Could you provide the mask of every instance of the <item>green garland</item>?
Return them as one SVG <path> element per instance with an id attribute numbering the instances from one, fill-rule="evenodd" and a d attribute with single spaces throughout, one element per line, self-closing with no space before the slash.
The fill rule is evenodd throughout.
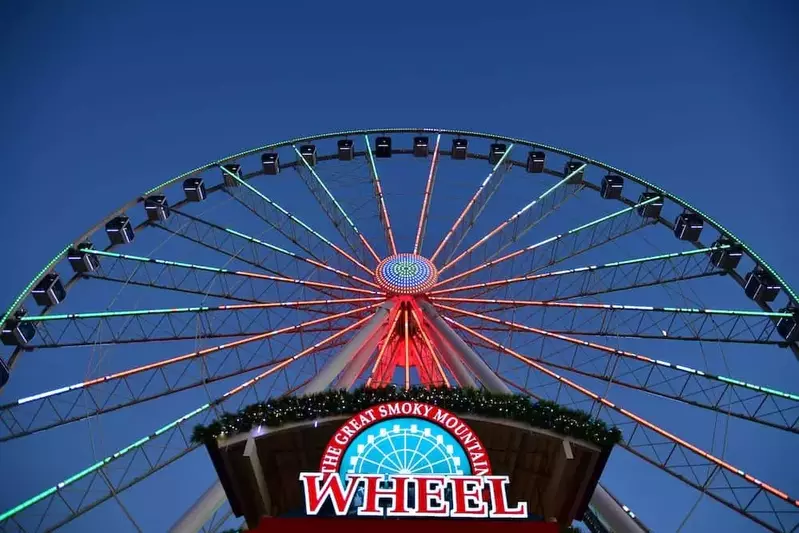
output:
<path id="1" fill-rule="evenodd" d="M 319 419 L 339 415 L 352 415 L 378 404 L 395 401 L 415 401 L 437 405 L 458 414 L 467 414 L 518 421 L 539 428 L 553 431 L 562 435 L 591 442 L 606 450 L 621 440 L 621 432 L 616 428 L 609 428 L 603 421 L 593 418 L 585 412 L 562 407 L 551 401 L 532 402 L 525 395 L 496 394 L 472 388 L 422 387 L 413 387 L 407 390 L 394 386 L 375 389 L 360 388 L 353 391 L 335 390 L 304 396 L 284 396 L 248 406 L 236 413 L 226 413 L 208 426 L 199 425 L 194 428 L 192 440 L 198 444 L 225 435 L 233 435 L 249 431 L 256 426 L 276 427 L 288 423 Z"/>

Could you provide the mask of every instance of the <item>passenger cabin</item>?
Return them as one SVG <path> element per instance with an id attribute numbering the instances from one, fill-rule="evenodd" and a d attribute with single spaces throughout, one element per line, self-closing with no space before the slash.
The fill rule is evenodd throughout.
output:
<path id="1" fill-rule="evenodd" d="M 85 242 L 79 243 L 77 247 L 72 247 L 68 250 L 67 257 L 72 269 L 77 273 L 82 273 L 92 272 L 99 268 L 99 258 L 97 255 L 86 252 L 86 250 L 93 248 L 92 242 L 86 241 Z"/>
<path id="2" fill-rule="evenodd" d="M 427 157 L 429 153 L 429 138 L 425 136 L 418 136 L 413 138 L 413 153 L 414 157 Z"/>
<path id="3" fill-rule="evenodd" d="M 619 199 L 622 195 L 624 181 L 622 177 L 617 175 L 609 174 L 603 178 L 601 183 L 600 192 L 601 197 L 605 199 Z"/>
<path id="4" fill-rule="evenodd" d="M 781 311 L 791 313 L 791 317 L 781 317 L 778 321 L 776 327 L 779 334 L 788 342 L 796 342 L 799 338 L 799 309 L 793 308 L 786 308 Z"/>
<path id="5" fill-rule="evenodd" d="M 10 370 L 1 357 L 0 358 L 0 387 L 3 387 L 8 381 L 10 373 Z"/>
<path id="6" fill-rule="evenodd" d="M 65 299 L 66 295 L 66 291 L 60 279 L 58 273 L 52 272 L 44 276 L 40 282 L 36 285 L 32 291 L 32 295 L 34 299 L 40 306 L 47 307 L 56 305 Z"/>
<path id="7" fill-rule="evenodd" d="M 299 152 L 301 157 L 305 160 L 308 166 L 312 167 L 316 166 L 317 162 L 317 149 L 315 145 L 310 144 L 300 146 Z"/>
<path id="8" fill-rule="evenodd" d="M 183 189 L 187 200 L 193 202 L 201 202 L 207 198 L 207 194 L 203 179 L 198 177 L 187 178 L 183 183 Z"/>
<path id="9" fill-rule="evenodd" d="M 337 146 L 338 159 L 342 161 L 350 161 L 354 159 L 354 144 L 352 140 L 348 139 L 343 139 L 338 141 Z"/>
<path id="10" fill-rule="evenodd" d="M 386 136 L 376 137 L 375 146 L 375 156 L 378 158 L 390 158 L 392 154 L 392 147 L 391 138 Z"/>
<path id="11" fill-rule="evenodd" d="M 457 138 L 452 140 L 452 149 L 451 158 L 454 160 L 464 160 L 467 158 L 468 148 L 468 143 L 467 139 Z"/>
<path id="12" fill-rule="evenodd" d="M 703 227 L 703 221 L 702 217 L 695 213 L 686 212 L 679 215 L 676 219 L 674 225 L 674 234 L 678 239 L 691 242 L 695 242 L 699 240 Z"/>
<path id="13" fill-rule="evenodd" d="M 224 186 L 228 187 L 239 187 L 242 176 L 241 165 L 234 163 L 226 164 L 221 166 Z"/>
<path id="14" fill-rule="evenodd" d="M 571 161 L 567 162 L 564 168 L 564 178 L 570 176 L 572 177 L 568 180 L 568 184 L 578 184 L 582 183 L 584 176 L 584 163 L 577 161 Z"/>
<path id="15" fill-rule="evenodd" d="M 507 145 L 502 143 L 494 143 L 490 145 L 489 151 L 488 158 L 490 164 L 495 165 L 500 161 L 507 151 Z"/>
<path id="16" fill-rule="evenodd" d="M 149 220 L 153 222 L 164 221 L 170 216 L 170 209 L 166 197 L 163 195 L 157 195 L 146 198 L 144 203 L 145 211 Z"/>
<path id="17" fill-rule="evenodd" d="M 639 215 L 645 218 L 659 218 L 664 204 L 663 199 L 659 193 L 647 191 L 641 194 L 638 200 L 638 204 L 637 211 Z M 639 205 L 645 202 L 650 202 L 643 205 Z"/>
<path id="18" fill-rule="evenodd" d="M 279 158 L 278 154 L 274 152 L 266 153 L 261 155 L 261 161 L 262 167 L 264 174 L 269 175 L 275 175 L 279 174 L 280 170 L 279 162 Z"/>
<path id="19" fill-rule="evenodd" d="M 775 300 L 781 289 L 781 287 L 769 273 L 759 268 L 756 268 L 746 275 L 744 282 L 744 289 L 747 296 L 758 303 L 767 303 Z"/>
<path id="20" fill-rule="evenodd" d="M 722 235 L 712 246 L 717 249 L 712 252 L 710 258 L 711 264 L 720 269 L 731 270 L 735 269 L 739 264 L 743 254 L 743 250 L 740 244 L 728 237 Z"/>
<path id="21" fill-rule="evenodd" d="M 532 173 L 542 173 L 545 168 L 545 163 L 546 153 L 542 151 L 529 151 L 527 159 L 526 168 L 527 172 Z"/>
<path id="22" fill-rule="evenodd" d="M 112 244 L 124 244 L 132 242 L 135 236 L 131 223 L 128 217 L 123 215 L 120 215 L 107 222 L 105 226 L 106 232 Z"/>
<path id="23" fill-rule="evenodd" d="M 15 346 L 26 346 L 34 337 L 36 332 L 33 324 L 29 322 L 23 322 L 21 319 L 28 314 L 25 308 L 20 307 L 3 325 L 0 334 L 0 340 L 4 345 Z"/>

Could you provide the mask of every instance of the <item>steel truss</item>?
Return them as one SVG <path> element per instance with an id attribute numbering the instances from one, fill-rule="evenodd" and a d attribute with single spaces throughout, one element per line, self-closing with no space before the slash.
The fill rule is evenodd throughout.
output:
<path id="1" fill-rule="evenodd" d="M 428 300 L 444 314 L 443 323 L 465 333 L 466 342 L 449 336 L 413 301 L 389 317 L 383 343 L 373 342 L 360 370 L 347 367 L 348 384 L 372 368 L 366 383 L 383 382 L 403 356 L 407 383 L 411 356 L 427 362 L 420 371 L 432 383 L 483 381 L 499 374 L 500 385 L 587 410 L 624 430 L 623 448 L 772 531 L 797 531 L 799 501 L 555 372 L 562 371 L 742 419 L 789 433 L 799 433 L 798 396 L 591 342 L 581 337 L 624 337 L 732 343 L 785 345 L 774 326 L 783 315 L 763 304 L 758 312 L 620 305 L 575 301 L 616 292 L 725 274 L 742 284 L 740 273 L 715 268 L 707 258 L 715 249 L 696 244 L 696 250 L 559 270 L 552 267 L 652 224 L 670 225 L 662 219 L 643 218 L 634 211 L 641 205 L 622 197 L 626 208 L 530 246 L 506 253 L 525 233 L 585 188 L 599 189 L 589 182 L 572 183 L 570 175 L 547 169 L 558 183 L 461 253 L 459 249 L 508 170 L 523 163 L 509 159 L 513 144 L 541 148 L 525 141 L 495 137 L 512 143 L 467 205 L 433 255 L 443 261 L 443 274 Z M 251 185 L 258 172 L 239 177 L 217 162 L 175 179 L 205 171 L 224 172 L 226 185 L 211 188 L 220 189 L 302 251 L 296 253 L 173 207 L 170 219 L 136 227 L 155 227 L 247 266 L 240 270 L 118 254 L 109 249 L 91 252 L 103 256 L 100 269 L 80 277 L 197 295 L 195 307 L 56 315 L 29 316 L 39 335 L 26 349 L 224 337 L 227 343 L 25 398 L 0 407 L 0 442 L 235 377 L 259 374 L 217 398 L 0 516 L 0 531 L 49 530 L 70 521 L 194 450 L 185 433 L 189 423 L 207 422 L 222 404 L 240 392 L 253 393 L 260 380 L 292 392 L 305 385 L 320 367 L 315 357 L 348 342 L 345 336 L 362 326 L 385 297 L 373 282 L 371 268 L 380 258 L 313 167 L 301 157 L 281 168 L 294 167 L 353 254 L 348 253 Z M 353 154 L 366 160 L 388 251 L 397 252 L 386 202 L 368 135 L 399 130 L 348 132 L 366 135 L 366 151 Z M 685 202 L 640 179 L 603 164 L 549 147 L 544 148 L 623 176 L 696 213 L 721 234 L 736 239 L 720 225 Z M 437 134 L 413 251 L 421 250 L 439 157 L 441 133 L 469 133 L 421 129 Z M 494 340 L 501 336 L 540 350 L 537 356 L 525 356 Z M 777 279 L 795 305 L 797 295 L 744 243 L 745 254 Z M 302 351 L 289 357 L 279 336 L 299 332 Z M 307 357 L 292 381 L 285 370 L 293 361 Z M 26 292 L 62 258 L 64 251 L 27 287 Z M 221 514 L 206 525 L 213 531 L 228 518 Z M 503 355 L 493 360 L 478 357 L 476 349 Z M 277 327 L 290 316 L 305 320 L 292 326 Z M 280 146 L 291 146 L 312 140 L 306 137 Z M 478 359 L 487 365 L 475 374 Z M 501 289 L 503 298 L 489 298 Z"/>
<path id="2" fill-rule="evenodd" d="M 336 252 L 331 261 L 333 266 L 340 269 L 355 265 L 368 275 L 373 274 L 370 269 L 322 235 L 255 188 L 246 181 L 224 170 L 239 186 L 227 186 L 225 191 L 274 229 L 316 260 L 323 261 L 314 250 L 319 240 Z"/>
<path id="3" fill-rule="evenodd" d="M 451 307 L 438 305 L 443 310 L 454 316 L 460 315 L 497 325 L 496 331 L 538 335 L 539 353 L 537 357 L 526 356 L 528 359 L 554 367 L 688 404 L 791 432 L 799 434 L 799 396 L 723 376 L 719 376 L 685 366 L 654 359 L 635 353 L 532 327 L 519 323 Z M 480 326 L 469 322 L 469 327 L 476 331 L 483 330 Z M 505 365 L 505 371 L 513 371 Z"/>
<path id="4" fill-rule="evenodd" d="M 301 333 L 316 334 L 334 331 L 342 327 L 341 319 L 361 318 L 373 305 L 273 330 L 223 344 L 197 350 L 165 360 L 136 367 L 112 374 L 20 399 L 13 403 L 0 406 L 0 441 L 16 438 L 136 404 L 265 367 L 280 359 L 288 344 L 278 351 L 270 340 L 280 335 Z M 268 360 L 262 352 L 268 352 Z"/>
<path id="5" fill-rule="evenodd" d="M 215 416 L 220 407 L 242 391 L 254 391 L 254 385 L 265 379 L 275 385 L 283 374 L 288 385 L 286 392 L 290 392 L 303 384 L 300 374 L 291 380 L 284 370 L 293 362 L 314 352 L 363 324 L 368 316 L 318 341 L 314 345 L 299 352 L 203 405 L 64 481 L 17 506 L 0 516 L 0 526 L 3 532 L 14 532 L 49 531 L 67 523 L 148 477 L 194 450 L 198 446 L 190 441 L 190 424 L 209 423 Z M 246 393 L 240 402 L 239 408 L 247 398 Z M 266 398 L 272 394 L 269 388 Z M 100 492 L 98 486 L 107 489 Z"/>
<path id="6" fill-rule="evenodd" d="M 549 367 L 506 347 L 471 328 L 450 318 L 448 321 L 495 351 L 511 356 L 531 367 L 523 385 L 507 380 L 510 385 L 525 394 L 534 395 L 527 381 L 531 375 L 548 383 L 549 387 L 536 386 L 534 390 L 544 393 L 544 397 L 565 405 L 583 409 L 617 427 L 623 431 L 624 441 L 620 446 L 712 498 L 772 531 L 790 532 L 799 526 L 799 501 L 730 464 L 710 454 L 628 410 L 552 371 Z M 553 387 L 557 392 L 552 395 Z M 578 400 L 571 399 L 576 395 Z"/>
<path id="7" fill-rule="evenodd" d="M 493 167 L 491 171 L 464 208 L 459 216 L 440 242 L 430 259 L 434 262 L 441 254 L 444 258 L 442 264 L 449 264 L 457 250 L 484 210 L 501 183 L 505 175 L 512 167 L 507 163 L 512 145 L 499 161 Z"/>
<path id="8" fill-rule="evenodd" d="M 176 209 L 171 209 L 175 216 L 163 222 L 152 224 L 156 227 L 176 236 L 207 248 L 251 267 L 280 276 L 302 279 L 312 275 L 319 281 L 329 281 L 335 283 L 345 283 L 360 287 L 373 286 L 371 281 L 363 279 L 344 270 L 338 269 L 327 264 L 336 253 L 332 250 L 326 249 L 321 241 L 315 243 L 315 255 L 323 259 L 317 260 L 289 251 L 258 238 L 185 213 Z"/>
<path id="9" fill-rule="evenodd" d="M 477 282 L 493 284 L 509 279 L 517 279 L 519 271 L 530 275 L 578 256 L 583 253 L 614 241 L 654 223 L 651 219 L 643 219 L 635 214 L 633 208 L 627 208 L 609 217 L 605 217 L 576 228 L 565 233 L 556 235 L 532 245 L 493 259 L 486 259 L 480 264 L 450 277 L 443 277 L 436 285 L 431 294 L 451 292 L 462 289 L 461 281 L 468 277 L 471 282 L 467 286 L 471 286 Z M 442 288 L 459 280 L 459 285 Z"/>
<path id="10" fill-rule="evenodd" d="M 363 263 L 377 263 L 380 259 L 374 249 L 363 235 L 316 171 L 300 153 L 296 146 L 292 146 L 301 164 L 295 165 L 295 169 L 331 222 L 356 256 Z"/>
<path id="11" fill-rule="evenodd" d="M 774 317 L 790 316 L 786 313 L 748 312 L 690 308 L 677 308 L 532 300 L 521 300 L 481 298 L 433 297 L 432 301 L 444 304 L 461 304 L 481 313 L 511 315 L 515 321 L 525 324 L 532 324 L 553 333 L 608 337 L 621 337 L 663 340 L 683 340 L 732 343 L 783 344 L 784 340 L 775 329 Z"/>
<path id="12" fill-rule="evenodd" d="M 441 268 L 442 273 L 452 268 L 466 258 L 466 263 L 456 270 L 471 269 L 477 265 L 483 264 L 492 260 L 508 247 L 518 241 L 530 230 L 559 208 L 562 203 L 572 197 L 577 195 L 583 187 L 581 183 L 572 183 L 572 178 L 579 171 L 575 171 L 563 177 L 555 184 L 508 219 L 500 224 L 461 253 L 444 264 Z M 478 248 L 482 250 L 479 255 L 475 252 Z M 578 170 L 582 173 L 585 164 Z"/>

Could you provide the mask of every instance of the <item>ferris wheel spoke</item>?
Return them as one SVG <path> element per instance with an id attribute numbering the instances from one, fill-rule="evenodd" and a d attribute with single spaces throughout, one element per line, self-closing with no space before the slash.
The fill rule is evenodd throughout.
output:
<path id="1" fill-rule="evenodd" d="M 599 406 L 596 415 L 601 415 L 623 431 L 626 439 L 622 446 L 637 455 L 642 456 L 668 473 L 686 482 L 691 479 L 684 474 L 685 467 L 690 469 L 693 477 L 700 481 L 687 483 L 698 489 L 750 519 L 773 531 L 785 532 L 793 531 L 799 521 L 799 500 L 761 481 L 740 469 L 688 442 L 670 432 L 549 369 L 546 365 L 537 362 L 481 334 L 475 330 L 449 319 L 460 329 L 491 345 L 497 350 L 522 362 L 553 380 L 587 398 Z M 658 449 L 664 438 L 672 449 L 664 454 Z M 769 511 L 762 511 L 764 503 L 771 507 Z M 641 443 L 641 434 L 646 434 L 645 442 Z M 702 463 L 709 464 L 711 468 L 701 468 Z"/>
<path id="2" fill-rule="evenodd" d="M 433 287 L 436 288 L 473 275 L 487 269 L 487 274 L 501 276 L 503 272 L 517 271 L 521 269 L 529 273 L 535 272 L 547 266 L 551 266 L 584 252 L 603 245 L 648 225 L 653 222 L 633 215 L 636 209 L 660 199 L 656 197 L 622 209 L 571 229 L 564 233 L 556 235 L 521 249 L 490 260 L 447 278 L 441 280 Z M 586 230 L 591 230 L 587 240 L 580 240 L 586 234 Z M 508 267 L 501 271 L 496 266 Z M 517 264 L 523 260 L 522 267 Z M 528 261 L 527 254 L 532 254 Z"/>
<path id="3" fill-rule="evenodd" d="M 268 224 L 313 257 L 320 260 L 313 250 L 313 244 L 320 241 L 339 254 L 340 256 L 372 276 L 372 271 L 362 263 L 320 233 L 292 214 L 244 180 L 224 167 L 220 167 L 227 176 L 240 186 L 228 187 L 224 188 L 228 193 L 251 210 Z M 245 190 L 258 198 L 258 202 L 248 202 L 249 196 L 236 191 L 243 186 Z"/>
<path id="4" fill-rule="evenodd" d="M 469 290 L 477 290 L 479 294 L 470 295 L 475 297 L 490 290 L 510 285 L 534 282 L 533 287 L 543 286 L 545 296 L 539 293 L 538 298 L 544 300 L 560 300 L 612 292 L 725 273 L 725 271 L 712 264 L 708 259 L 709 254 L 715 250 L 725 248 L 723 245 L 666 254 L 540 273 L 532 273 L 522 276 L 435 290 L 430 292 L 431 296 L 439 296 Z M 555 285 L 544 286 L 542 281 L 555 279 Z"/>
<path id="5" fill-rule="evenodd" d="M 414 320 L 417 330 L 422 338 L 424 345 L 429 353 L 438 372 L 441 377 L 440 381 L 431 379 L 432 384 L 438 386 L 443 384 L 447 387 L 451 386 L 445 372 L 440 358 L 420 318 L 422 312 L 417 303 L 413 302 L 411 310 L 411 314 Z M 435 373 L 431 371 L 429 373 L 431 376 Z"/>
<path id="6" fill-rule="evenodd" d="M 306 257 L 231 228 L 224 227 L 216 224 L 172 209 L 172 212 L 178 217 L 172 217 L 162 224 L 154 224 L 154 226 L 216 251 L 223 255 L 234 258 L 254 267 L 285 277 L 308 278 L 317 268 L 326 271 L 349 282 L 354 281 L 365 285 L 374 286 L 373 282 L 359 277 L 315 259 Z M 184 217 L 191 222 L 182 224 L 173 229 L 166 227 L 170 220 Z M 318 254 L 326 259 L 328 254 Z"/>
<path id="7" fill-rule="evenodd" d="M 218 283 L 221 290 L 218 294 L 223 298 L 259 302 L 273 285 L 280 283 L 301 285 L 312 289 L 338 291 L 374 296 L 378 294 L 377 291 L 313 281 L 190 263 L 97 250 L 90 250 L 91 254 L 108 257 L 115 259 L 108 268 L 101 265 L 102 274 L 84 274 L 88 278 L 99 278 L 126 283 L 138 283 L 143 285 L 206 294 L 214 283 Z M 272 282 L 259 291 L 251 280 L 259 280 Z M 136 265 L 131 271 L 126 266 L 129 262 Z"/>
<path id="8" fill-rule="evenodd" d="M 79 313 L 60 315 L 25 316 L 20 321 L 34 324 L 39 341 L 30 343 L 28 347 L 34 349 L 73 346 L 88 346 L 181 340 L 201 338 L 241 337 L 255 334 L 263 330 L 263 319 L 267 310 L 276 308 L 295 309 L 329 315 L 342 310 L 337 306 L 384 301 L 382 297 L 334 299 L 274 302 L 158 309 L 145 309 Z"/>
<path id="9" fill-rule="evenodd" d="M 703 371 L 592 342 L 461 309 L 435 304 L 438 308 L 454 314 L 459 314 L 505 327 L 506 334 L 509 330 L 524 333 L 531 333 L 554 341 L 555 346 L 574 346 L 574 350 L 554 348 L 550 343 L 545 350 L 542 342 L 539 361 L 546 364 L 550 362 L 579 371 L 587 369 L 609 380 L 622 381 L 625 385 L 658 395 L 667 395 L 685 403 L 694 404 L 714 411 L 735 413 L 738 417 L 794 433 L 799 433 L 799 395 L 789 393 L 723 376 L 714 375 Z M 464 325 L 446 317 L 449 322 L 469 331 Z"/>
<path id="10" fill-rule="evenodd" d="M 151 475 L 199 446 L 190 441 L 188 423 L 208 422 L 215 409 L 239 393 L 281 370 L 298 360 L 365 323 L 370 317 L 365 318 L 333 334 L 279 363 L 192 411 L 52 487 L 0 514 L 0 526 L 5 522 L 22 527 L 30 515 L 40 524 L 35 530 L 54 529 L 67 523 Z M 134 462 L 136 454 L 145 454 L 144 472 L 130 479 L 130 473 L 118 482 L 112 482 L 118 477 L 109 470 L 109 466 L 124 458 Z M 66 502 L 66 494 L 81 483 L 83 487 L 78 505 L 62 506 L 60 516 L 56 516 L 52 505 L 54 501 Z M 176 453 L 166 453 L 156 442 L 170 439 L 177 432 L 181 439 Z M 110 490 L 101 494 L 92 491 L 95 479 L 104 479 Z M 153 463 L 146 454 L 149 448 L 155 448 L 155 455 L 160 458 L 159 463 Z M 47 518 L 53 523 L 41 523 L 36 514 L 46 508 Z"/>
<path id="11" fill-rule="evenodd" d="M 510 145 L 497 163 L 493 166 L 491 171 L 468 202 L 452 226 L 445 235 L 430 258 L 434 262 L 440 255 L 444 255 L 444 263 L 448 264 L 454 254 L 486 207 L 491 198 L 499 187 L 506 173 L 511 167 L 509 158 L 513 145 Z"/>
<path id="12" fill-rule="evenodd" d="M 779 318 L 793 316 L 787 312 L 662 307 L 598 303 L 586 303 L 532 300 L 444 297 L 431 297 L 432 301 L 444 304 L 461 304 L 474 306 L 474 310 L 484 313 L 500 313 L 512 310 L 516 321 L 523 323 L 540 322 L 543 329 L 551 332 L 605 337 L 612 336 L 655 339 L 768 344 L 779 344 L 784 342 L 777 331 L 775 323 Z"/>
<path id="13" fill-rule="evenodd" d="M 364 135 L 365 147 L 366 147 L 365 156 L 368 161 L 370 175 L 374 189 L 375 197 L 378 203 L 379 219 L 384 230 L 387 244 L 389 250 L 392 255 L 396 255 L 398 253 L 394 236 L 390 221 L 382 186 L 377 169 L 374 155 L 372 151 L 368 135 Z"/>
<path id="14" fill-rule="evenodd" d="M 0 441 L 15 438 L 85 418 L 95 411 L 107 412 L 132 403 L 137 403 L 145 397 L 163 395 L 184 384 L 182 380 L 202 378 L 217 371 L 230 371 L 229 356 L 234 355 L 234 371 L 240 371 L 251 363 L 246 353 L 239 353 L 244 345 L 267 340 L 282 334 L 299 334 L 313 326 L 334 324 L 337 320 L 369 311 L 379 304 L 374 304 L 272 330 L 238 340 L 191 352 L 185 354 L 26 397 L 0 407 L 0 419 L 3 423 L 0 429 Z M 193 368 L 192 363 L 198 360 L 205 361 L 205 368 Z M 211 369 L 207 362 L 212 354 L 215 358 L 216 370 Z M 45 410 L 37 406 L 47 406 Z"/>
<path id="15" fill-rule="evenodd" d="M 428 220 L 429 212 L 431 204 L 431 198 L 434 187 L 436 174 L 439 162 L 441 134 L 439 133 L 437 136 L 424 193 L 413 249 L 413 254 L 420 254 Z"/>
<path id="16" fill-rule="evenodd" d="M 386 358 L 386 354 L 395 334 L 397 325 L 401 315 L 401 306 L 394 306 L 391 310 L 387 321 L 389 325 L 384 339 L 377 354 L 369 377 L 366 382 L 365 386 L 370 387 L 373 382 L 378 386 L 385 384 L 391 380 L 386 379 L 387 372 L 391 369 L 389 365 L 390 361 Z"/>
<path id="17" fill-rule="evenodd" d="M 302 155 L 295 145 L 291 146 L 296 153 L 298 162 L 294 167 L 331 222 L 336 228 L 343 239 L 349 244 L 350 248 L 358 257 L 364 263 L 371 261 L 378 263 L 380 258 L 366 238 L 358 229 L 353 221 L 316 171 Z"/>
<path id="18" fill-rule="evenodd" d="M 575 170 L 569 173 L 558 182 L 488 233 L 454 258 L 445 263 L 440 270 L 442 274 L 468 256 L 471 260 L 475 251 L 497 236 L 496 245 L 493 250 L 485 251 L 483 260 L 488 260 L 520 238 L 529 230 L 554 210 L 572 194 L 576 194 L 583 187 L 582 180 L 575 181 L 575 177 L 579 177 L 584 170 L 586 165 L 584 164 Z M 548 199 L 550 204 L 546 205 Z"/>

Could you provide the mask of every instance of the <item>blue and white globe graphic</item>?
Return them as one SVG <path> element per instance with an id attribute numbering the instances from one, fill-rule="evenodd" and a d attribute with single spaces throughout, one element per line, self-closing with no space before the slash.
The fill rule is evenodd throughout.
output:
<path id="1" fill-rule="evenodd" d="M 347 449 L 340 465 L 340 474 L 381 474 L 386 475 L 413 474 L 468 475 L 473 472 L 466 452 L 456 438 L 438 425 L 423 419 L 413 418 L 395 418 L 379 422 L 363 431 L 354 438 Z"/>

